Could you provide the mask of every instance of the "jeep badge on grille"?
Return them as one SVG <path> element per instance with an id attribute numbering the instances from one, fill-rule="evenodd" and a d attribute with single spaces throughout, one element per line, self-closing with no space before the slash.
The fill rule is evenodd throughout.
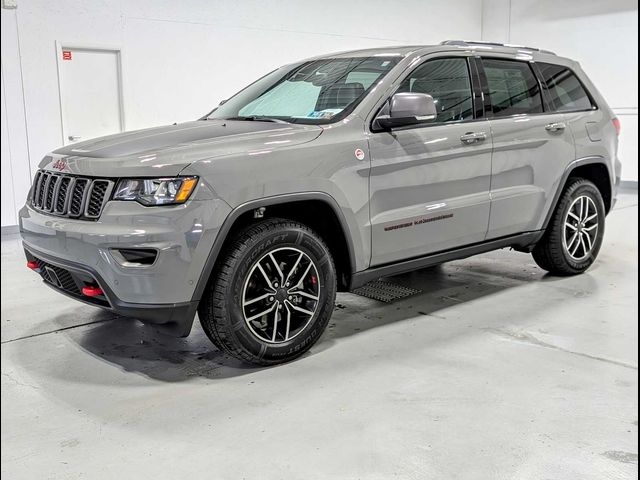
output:
<path id="1" fill-rule="evenodd" d="M 52 168 L 61 171 L 65 169 L 67 165 L 67 163 L 65 160 L 59 159 L 52 164 Z"/>

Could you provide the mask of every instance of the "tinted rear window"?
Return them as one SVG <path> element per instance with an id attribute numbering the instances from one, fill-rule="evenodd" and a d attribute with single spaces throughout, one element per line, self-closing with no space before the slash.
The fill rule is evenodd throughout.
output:
<path id="1" fill-rule="evenodd" d="M 501 117 L 522 114 L 543 113 L 542 100 L 539 85 L 529 64 L 523 62 L 494 59 L 482 59 L 489 87 L 494 116 Z"/>
<path id="2" fill-rule="evenodd" d="M 552 103 L 557 111 L 571 111 L 592 110 L 594 106 L 589 95 L 574 73 L 569 69 L 562 66 L 544 63 L 538 63 L 543 79 L 547 86 Z"/>

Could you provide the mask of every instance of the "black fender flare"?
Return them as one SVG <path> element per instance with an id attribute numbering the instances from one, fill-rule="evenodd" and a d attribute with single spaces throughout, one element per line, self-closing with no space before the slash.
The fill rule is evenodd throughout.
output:
<path id="1" fill-rule="evenodd" d="M 267 197 L 246 202 L 234 208 L 226 218 L 217 235 L 195 288 L 191 302 L 200 302 L 212 273 L 216 262 L 229 233 L 238 218 L 245 213 L 260 208 L 302 201 L 317 200 L 325 203 L 332 209 L 339 221 L 347 246 L 351 268 L 351 275 L 353 275 L 356 265 L 353 241 L 347 221 L 343 212 L 335 198 L 326 192 L 314 192 L 292 193 Z"/>
<path id="2" fill-rule="evenodd" d="M 606 168 L 609 175 L 609 181 L 611 185 L 611 192 L 614 193 L 614 187 L 613 183 L 615 180 L 610 167 L 603 156 L 596 155 L 579 158 L 573 161 L 567 166 L 560 180 L 549 209 L 545 217 L 545 220 L 542 227 L 543 231 L 547 229 L 565 186 L 573 171 L 578 168 L 587 165 L 598 164 L 602 165 Z"/>

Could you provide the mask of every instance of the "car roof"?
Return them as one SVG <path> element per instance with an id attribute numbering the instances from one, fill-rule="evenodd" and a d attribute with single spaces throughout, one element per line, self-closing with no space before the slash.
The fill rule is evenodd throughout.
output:
<path id="1" fill-rule="evenodd" d="M 471 51 L 480 55 L 494 54 L 509 55 L 517 58 L 538 60 L 561 64 L 572 64 L 572 60 L 558 56 L 551 51 L 525 46 L 485 42 L 454 40 L 449 40 L 436 45 L 412 45 L 379 47 L 338 52 L 316 56 L 307 60 L 314 60 L 328 58 L 351 58 L 376 56 L 385 57 L 405 57 L 430 53 L 458 51 Z"/>
<path id="2" fill-rule="evenodd" d="M 344 51 L 321 55 L 315 58 L 330 58 L 353 57 L 382 56 L 406 56 L 414 52 L 436 46 L 422 45 L 405 45 L 403 46 L 397 46 L 379 47 Z"/>

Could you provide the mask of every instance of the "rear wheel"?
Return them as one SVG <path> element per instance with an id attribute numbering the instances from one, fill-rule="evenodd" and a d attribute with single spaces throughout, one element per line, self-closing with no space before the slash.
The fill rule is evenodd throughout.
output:
<path id="1" fill-rule="evenodd" d="M 306 226 L 289 220 L 269 219 L 254 225 L 239 234 L 222 256 L 210 289 L 202 300 L 199 310 L 200 319 L 205 331 L 214 344 L 231 355 L 254 364 L 269 365 L 284 362 L 300 356 L 316 342 L 323 332 L 332 314 L 336 291 L 336 274 L 330 252 L 322 240 Z"/>
<path id="2" fill-rule="evenodd" d="M 558 204 L 545 234 L 532 253 L 534 259 L 539 266 L 553 274 L 562 275 L 572 275 L 581 273 L 588 269 L 595 260 L 601 247 L 604 233 L 605 221 L 605 209 L 602 197 L 597 187 L 590 181 L 583 179 L 574 179 L 566 188 Z"/>

